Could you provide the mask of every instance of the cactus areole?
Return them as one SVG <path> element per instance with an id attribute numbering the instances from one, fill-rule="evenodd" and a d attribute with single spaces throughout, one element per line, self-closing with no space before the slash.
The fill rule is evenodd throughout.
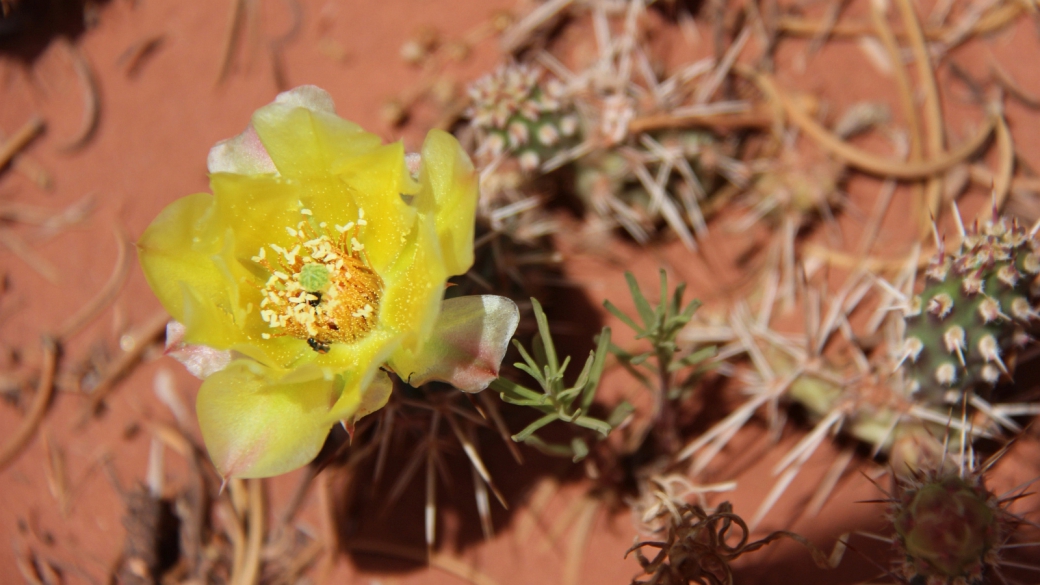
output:
<path id="1" fill-rule="evenodd" d="M 997 541 L 998 519 L 989 493 L 981 485 L 975 486 L 957 475 L 932 480 L 905 492 L 895 512 L 894 524 L 908 563 L 908 572 L 912 575 L 947 578 L 960 578 L 972 582 L 981 577 L 987 554 L 993 549 Z"/>
<path id="2" fill-rule="evenodd" d="M 966 229 L 963 239 L 952 253 L 940 250 L 927 267 L 925 288 L 912 301 L 907 314 L 902 366 L 907 372 L 912 392 L 932 403 L 960 403 L 968 391 L 991 388 L 1002 379 L 1010 379 L 1016 350 L 1028 340 L 1025 331 L 1037 315 L 1035 304 L 1038 291 L 1035 280 L 1040 270 L 1040 239 L 1020 226 L 1015 219 L 996 217 L 980 227 L 977 222 Z"/>

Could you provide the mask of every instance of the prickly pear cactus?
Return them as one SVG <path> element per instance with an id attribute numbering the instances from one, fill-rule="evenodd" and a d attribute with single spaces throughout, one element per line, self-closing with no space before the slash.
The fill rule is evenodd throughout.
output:
<path id="1" fill-rule="evenodd" d="M 987 491 L 978 475 L 972 473 L 966 480 L 955 473 L 939 474 L 914 480 L 904 480 L 894 499 L 893 520 L 897 535 L 896 543 L 904 558 L 901 571 L 909 582 L 933 585 L 952 583 L 974 585 L 984 583 L 986 570 L 996 559 L 996 549 L 1000 543 L 1003 512 L 996 497 Z"/>
<path id="2" fill-rule="evenodd" d="M 995 216 L 981 227 L 977 223 L 969 227 L 957 250 L 947 253 L 940 250 L 927 267 L 925 289 L 914 298 L 907 316 L 902 366 L 905 370 L 913 393 L 931 403 L 960 403 L 967 391 L 991 389 L 1002 378 L 1010 379 L 1016 350 L 1029 338 L 1024 333 L 1031 321 L 1038 316 L 1034 306 L 1038 291 L 1034 281 L 1040 269 L 1040 239 L 1029 233 L 1014 220 Z"/>
<path id="3" fill-rule="evenodd" d="M 473 127 L 482 135 L 477 153 L 477 157 L 496 156 L 505 153 L 513 155 L 524 171 L 532 171 L 561 151 L 578 143 L 579 119 L 573 106 L 564 97 L 563 85 L 555 78 L 542 82 L 543 70 L 525 64 L 509 64 L 473 82 L 468 91 L 473 104 L 467 113 Z"/>

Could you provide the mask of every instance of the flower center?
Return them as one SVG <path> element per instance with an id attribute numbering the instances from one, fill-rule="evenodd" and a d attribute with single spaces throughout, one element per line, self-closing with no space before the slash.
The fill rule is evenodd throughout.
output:
<path id="1" fill-rule="evenodd" d="M 264 339 L 280 336 L 289 336 L 304 340 L 317 352 L 326 353 L 334 342 L 355 342 L 374 328 L 377 322 L 383 283 L 379 275 L 369 267 L 363 245 L 356 239 L 360 228 L 366 224 L 363 211 L 359 210 L 359 219 L 344 226 L 334 226 L 339 237 L 330 236 L 325 223 L 317 223 L 309 209 L 301 209 L 306 220 L 285 229 L 299 241 L 289 250 L 273 243 L 264 247 L 251 259 L 267 269 L 271 276 L 261 287 L 260 317 L 274 332 L 261 334 Z M 274 253 L 270 259 L 267 255 L 268 247 Z"/>

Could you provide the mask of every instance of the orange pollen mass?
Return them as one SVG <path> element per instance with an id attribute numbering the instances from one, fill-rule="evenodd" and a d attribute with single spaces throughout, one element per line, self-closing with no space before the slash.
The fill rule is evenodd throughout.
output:
<path id="1" fill-rule="evenodd" d="M 296 228 L 286 228 L 289 233 L 299 241 L 290 250 L 271 243 L 251 259 L 265 268 L 271 275 L 261 287 L 260 316 L 272 331 L 261 334 L 265 338 L 288 336 L 307 341 L 311 348 L 321 353 L 328 351 L 330 343 L 350 343 L 362 338 L 377 325 L 383 285 L 382 279 L 368 264 L 363 245 L 358 240 L 359 226 L 365 224 L 362 214 L 358 222 L 336 227 L 340 237 L 330 237 L 322 224 L 301 221 Z M 311 215 L 307 209 L 303 215 Z M 268 249 L 274 254 L 267 256 Z"/>

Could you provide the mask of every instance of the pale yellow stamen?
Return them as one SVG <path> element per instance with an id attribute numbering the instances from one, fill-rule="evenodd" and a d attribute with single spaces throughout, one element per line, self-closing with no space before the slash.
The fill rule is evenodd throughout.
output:
<path id="1" fill-rule="evenodd" d="M 306 223 L 301 222 L 296 230 L 287 226 L 286 231 L 301 242 L 289 250 L 272 243 L 268 247 L 285 259 L 278 271 L 267 260 L 263 247 L 254 259 L 272 274 L 263 287 L 263 298 L 260 304 L 260 317 L 270 328 L 282 330 L 275 335 L 261 333 L 264 339 L 280 336 L 288 336 L 307 341 L 315 351 L 322 351 L 335 342 L 354 342 L 366 334 L 376 325 L 383 284 L 381 278 L 368 265 L 363 255 L 364 245 L 355 237 L 334 240 L 324 233 L 315 234 Z M 315 265 L 324 267 L 329 277 L 315 281 Z M 342 234 L 356 226 L 353 221 L 344 226 L 334 226 Z M 364 212 L 359 210 L 357 225 L 365 225 Z M 301 276 L 305 274 L 306 285 L 302 285 Z"/>

